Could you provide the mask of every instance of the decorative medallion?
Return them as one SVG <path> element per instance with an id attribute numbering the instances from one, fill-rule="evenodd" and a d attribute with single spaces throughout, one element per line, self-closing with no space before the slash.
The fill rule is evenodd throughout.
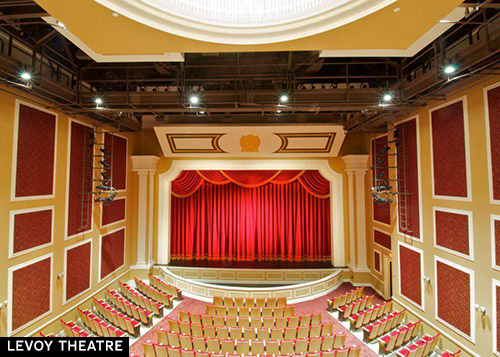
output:
<path id="1" fill-rule="evenodd" d="M 240 142 L 241 148 L 242 146 L 241 152 L 259 152 L 259 148 L 261 143 L 259 136 L 258 136 L 250 134 L 249 135 L 243 136 L 241 137 Z"/>

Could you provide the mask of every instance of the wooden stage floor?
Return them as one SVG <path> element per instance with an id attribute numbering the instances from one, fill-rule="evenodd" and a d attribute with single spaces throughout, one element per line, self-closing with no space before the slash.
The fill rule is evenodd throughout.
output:
<path id="1" fill-rule="evenodd" d="M 191 260 L 171 260 L 168 266 L 205 268 L 219 268 L 242 269 L 328 269 L 333 268 L 331 262 L 294 262 L 272 261 L 254 261 L 248 262 L 226 261 Z"/>

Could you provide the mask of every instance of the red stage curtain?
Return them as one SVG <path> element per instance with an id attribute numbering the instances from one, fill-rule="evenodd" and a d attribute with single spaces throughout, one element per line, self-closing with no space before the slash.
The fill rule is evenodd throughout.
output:
<path id="1" fill-rule="evenodd" d="M 206 170 L 204 171 L 182 171 L 177 178 L 172 184 L 172 194 L 177 197 L 187 197 L 195 193 L 200 187 L 203 181 L 216 185 L 223 185 L 231 183 L 242 187 L 251 188 L 255 188 L 269 183 L 276 184 L 287 184 L 298 180 L 309 193 L 320 198 L 328 198 L 330 193 L 329 181 L 323 178 L 319 171 L 315 170 L 302 171 L 298 170 L 227 170 L 223 171 L 213 170 Z"/>
<path id="2" fill-rule="evenodd" d="M 318 171 L 245 171 L 247 177 L 243 177 L 241 170 L 236 176 L 234 171 L 223 171 L 224 176 L 218 171 L 202 171 L 198 173 L 192 171 L 188 174 L 184 172 L 179 176 L 180 184 L 173 182 L 172 189 L 178 189 L 172 197 L 171 224 L 171 251 L 173 259 L 199 259 L 245 261 L 268 260 L 297 261 L 329 261 L 331 254 L 329 182 L 320 176 Z M 195 176 L 200 177 L 201 183 L 198 187 L 198 181 Z M 190 189 L 194 191 L 189 196 Z"/>

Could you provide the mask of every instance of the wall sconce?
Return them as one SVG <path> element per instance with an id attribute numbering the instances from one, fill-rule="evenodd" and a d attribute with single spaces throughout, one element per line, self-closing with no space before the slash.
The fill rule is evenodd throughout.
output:
<path id="1" fill-rule="evenodd" d="M 475 308 L 476 312 L 478 312 L 480 315 L 485 316 L 486 316 L 486 308 L 481 306 L 477 304 L 475 304 Z"/>
<path id="2" fill-rule="evenodd" d="M 0 311 L 1 311 L 7 307 L 8 303 L 8 301 L 6 300 L 1 303 L 0 304 Z"/>
<path id="3" fill-rule="evenodd" d="M 425 276 L 424 275 L 423 280 L 424 282 L 428 284 L 432 283 L 431 282 L 431 279 L 429 277 Z"/>
<path id="4" fill-rule="evenodd" d="M 57 276 L 57 280 L 61 280 L 65 275 L 64 271 L 63 273 L 58 274 Z"/>

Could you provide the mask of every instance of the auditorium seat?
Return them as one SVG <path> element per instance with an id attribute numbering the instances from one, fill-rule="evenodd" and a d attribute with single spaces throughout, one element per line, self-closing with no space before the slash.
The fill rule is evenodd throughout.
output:
<path id="1" fill-rule="evenodd" d="M 131 335 L 131 336 L 138 337 L 140 333 L 140 327 L 141 323 L 133 319 L 122 314 L 110 306 L 102 299 L 98 300 L 94 297 L 92 299 L 95 310 L 105 319 L 110 323 Z"/>
<path id="2" fill-rule="evenodd" d="M 77 311 L 81 320 L 83 324 L 95 334 L 100 337 L 126 337 L 126 333 L 108 323 L 94 314 L 93 312 L 89 310 L 83 311 L 78 308 L 77 307 Z"/>
<path id="3" fill-rule="evenodd" d="M 181 300 L 182 298 L 182 291 L 174 286 L 170 284 L 169 284 L 159 277 L 149 274 L 148 276 L 150 284 L 155 288 L 161 291 L 170 295 L 176 300 Z"/>
<path id="4" fill-rule="evenodd" d="M 92 334 L 86 331 L 77 325 L 75 322 L 71 321 L 66 323 L 65 321 L 61 320 L 60 319 L 61 325 L 62 323 L 64 333 L 66 337 L 94 337 Z"/>
<path id="5" fill-rule="evenodd" d="M 354 315 L 366 309 L 371 307 L 372 305 L 373 296 L 367 296 L 363 298 L 337 308 L 337 310 L 339 313 L 339 319 L 344 320 L 348 319 L 352 315 Z"/>
<path id="6" fill-rule="evenodd" d="M 52 333 L 45 335 L 44 333 L 40 332 L 39 333 L 40 337 L 47 338 L 57 337 L 55 336 L 56 335 Z"/>
<path id="7" fill-rule="evenodd" d="M 405 310 L 397 311 L 389 314 L 385 317 L 373 323 L 363 327 L 364 341 L 370 341 L 383 335 L 391 331 L 397 327 L 401 324 L 405 314 Z M 421 325 L 421 321 L 418 321 L 414 323 L 408 323 L 415 325 L 412 333 L 412 338 L 416 335 Z"/>
<path id="8" fill-rule="evenodd" d="M 374 306 L 366 310 L 350 316 L 349 318 L 350 324 L 351 329 L 358 329 L 383 316 L 387 315 L 390 311 L 392 307 L 392 301 L 388 301 Z"/>
<path id="9" fill-rule="evenodd" d="M 436 334 L 438 335 L 432 336 L 428 335 L 424 336 L 416 342 L 405 348 L 403 348 L 397 352 L 397 357 L 420 356 L 425 356 L 423 357 L 429 356 L 433 353 L 439 339 L 440 334 Z"/>
<path id="10" fill-rule="evenodd" d="M 105 292 L 105 297 L 107 302 L 111 305 L 118 309 L 123 313 L 128 315 L 130 317 L 140 321 L 146 326 L 151 326 L 152 322 L 153 313 L 146 310 L 127 300 L 121 296 L 118 292 L 109 290 L 106 287 Z"/>
<path id="11" fill-rule="evenodd" d="M 289 317 L 295 315 L 295 306 L 288 305 L 284 307 L 252 307 L 248 308 L 242 307 L 231 307 L 211 305 L 206 305 L 206 314 L 213 316 L 221 316 L 225 317 L 229 316 L 248 317 Z"/>
<path id="12" fill-rule="evenodd" d="M 355 289 L 354 289 L 345 294 L 343 294 L 327 300 L 328 306 L 328 310 L 332 312 L 336 310 L 337 308 L 345 305 L 355 301 L 362 298 L 363 296 L 364 287 L 360 287 Z"/>
<path id="13" fill-rule="evenodd" d="M 236 308 L 245 307 L 249 307 L 247 308 L 256 307 L 261 308 L 268 307 L 272 308 L 279 307 L 283 307 L 287 306 L 287 301 L 286 297 L 282 297 L 276 298 L 277 297 L 263 298 L 252 298 L 234 297 L 236 298 L 228 297 L 214 296 L 213 301 L 213 305 L 217 307 L 238 307 Z"/>
<path id="14" fill-rule="evenodd" d="M 165 306 L 165 308 L 170 309 L 173 307 L 173 303 L 174 297 L 166 293 L 156 289 L 147 284 L 140 279 L 134 278 L 135 285 L 137 290 L 146 296 L 155 301 Z"/>
<path id="15" fill-rule="evenodd" d="M 163 311 L 164 305 L 146 297 L 142 295 L 136 291 L 126 283 L 118 282 L 120 289 L 120 293 L 129 300 L 150 312 L 152 312 L 155 316 L 159 317 L 163 317 Z"/>

